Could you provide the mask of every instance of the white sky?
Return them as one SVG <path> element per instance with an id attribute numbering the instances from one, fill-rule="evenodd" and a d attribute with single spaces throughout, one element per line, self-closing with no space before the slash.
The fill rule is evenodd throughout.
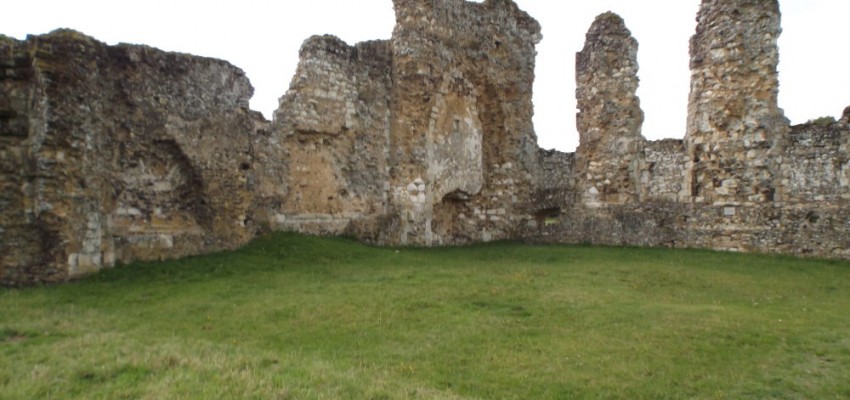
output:
<path id="1" fill-rule="evenodd" d="M 45 33 L 59 27 L 73 28 L 110 44 L 121 42 L 145 44 L 167 50 L 225 59 L 246 71 L 256 90 L 251 106 L 270 118 L 280 96 L 284 94 L 297 65 L 298 50 L 303 40 L 314 34 L 335 34 L 350 43 L 366 40 L 390 38 L 394 22 L 391 0 L 202 0 L 149 0 L 144 2 L 116 0 L 27 0 L 5 2 L 0 13 L 0 33 L 22 39 L 29 33 Z M 609 10 L 619 13 L 640 43 L 639 55 L 641 86 L 639 93 L 646 116 L 643 132 L 648 139 L 684 137 L 689 84 L 688 41 L 694 30 L 699 0 L 606 0 L 584 1 L 514 0 L 542 24 L 544 38 L 538 49 L 534 102 L 535 112 L 534 123 L 541 147 L 572 151 L 579 144 L 575 126 L 574 65 L 575 53 L 583 47 L 585 33 L 596 15 Z M 794 124 L 822 116 L 838 116 L 850 102 L 850 53 L 844 43 L 850 35 L 850 0 L 781 0 L 784 32 L 780 42 L 780 105 Z"/>

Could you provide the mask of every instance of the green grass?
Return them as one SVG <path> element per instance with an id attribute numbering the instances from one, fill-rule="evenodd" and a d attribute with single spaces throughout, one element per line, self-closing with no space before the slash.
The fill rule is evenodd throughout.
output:
<path id="1" fill-rule="evenodd" d="M 279 233 L 258 240 L 240 251 L 158 263 L 140 263 L 116 268 L 75 283 L 31 289 L 0 289 L 0 398 L 181 399 L 230 398 L 287 399 L 850 399 L 850 264 L 843 262 L 695 251 L 547 246 L 502 243 L 451 249 L 375 249 L 342 239 L 321 239 Z"/>

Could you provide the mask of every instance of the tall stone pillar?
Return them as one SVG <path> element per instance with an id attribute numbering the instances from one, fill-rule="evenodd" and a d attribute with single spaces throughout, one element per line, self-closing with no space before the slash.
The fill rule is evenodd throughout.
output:
<path id="1" fill-rule="evenodd" d="M 577 97 L 579 112 L 577 119 L 577 126 L 580 136 L 580 143 L 577 151 L 578 201 L 590 207 L 634 202 L 639 200 L 639 155 L 645 141 L 641 134 L 641 129 L 644 118 L 636 92 L 639 84 L 637 55 L 638 43 L 626 27 L 622 18 L 616 14 L 609 12 L 597 17 L 588 31 L 584 48 L 577 55 L 576 63 Z"/>
<path id="2" fill-rule="evenodd" d="M 541 40 L 539 24 L 510 0 L 493 0 L 480 3 L 461 0 L 393 0 L 397 23 L 392 38 L 392 90 L 390 129 L 390 212 L 394 215 L 385 231 L 390 243 L 417 245 L 458 244 L 472 241 L 508 238 L 523 219 L 521 213 L 531 192 L 538 151 L 531 121 L 535 46 Z"/>
<path id="3" fill-rule="evenodd" d="M 781 32 L 778 0 L 704 0 L 699 11 L 697 31 L 691 40 L 691 67 L 692 75 L 686 141 L 690 165 L 686 180 L 694 202 L 727 205 L 761 203 L 781 200 L 778 173 L 784 140 L 789 129 L 789 123 L 777 105 L 778 89 L 777 67 L 779 59 L 777 40 Z"/>

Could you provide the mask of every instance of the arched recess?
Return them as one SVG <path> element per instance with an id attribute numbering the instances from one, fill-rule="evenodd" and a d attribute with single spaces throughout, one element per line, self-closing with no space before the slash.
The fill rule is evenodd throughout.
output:
<path id="1" fill-rule="evenodd" d="M 468 200 L 480 192 L 484 184 L 483 141 L 483 128 L 479 113 L 478 101 L 479 94 L 474 85 L 458 70 L 451 70 L 443 76 L 443 81 L 436 96 L 427 133 L 427 142 L 429 165 L 429 180 L 432 184 L 433 206 L 432 232 L 436 241 L 444 244 L 465 243 L 471 236 L 464 231 L 472 228 L 469 219 Z"/>
<path id="2" fill-rule="evenodd" d="M 472 83 L 466 79 L 460 71 L 454 70 L 444 75 L 442 84 L 437 94 L 429 123 L 427 142 L 429 162 L 429 178 L 435 199 L 442 199 L 446 194 L 456 191 L 461 191 L 471 195 L 477 194 L 483 186 L 483 166 L 482 145 L 483 127 L 479 116 L 478 93 Z"/>
<path id="3" fill-rule="evenodd" d="M 112 233 L 115 237 L 119 252 L 125 258 L 145 259 L 151 257 L 151 251 L 178 251 L 176 241 L 199 240 L 203 230 L 211 228 L 213 214 L 206 199 L 203 181 L 189 159 L 174 140 L 154 140 L 149 146 L 132 149 L 122 148 L 118 164 L 116 205 L 110 216 L 112 223 Z"/>
<path id="4" fill-rule="evenodd" d="M 471 243 L 475 240 L 477 229 L 470 219 L 475 217 L 469 202 L 469 195 L 459 190 L 445 195 L 434 205 L 433 212 L 432 231 L 439 244 L 447 245 L 466 244 Z"/>

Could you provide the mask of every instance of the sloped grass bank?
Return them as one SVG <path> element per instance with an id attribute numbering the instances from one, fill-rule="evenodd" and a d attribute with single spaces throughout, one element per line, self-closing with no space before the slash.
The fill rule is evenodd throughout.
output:
<path id="1" fill-rule="evenodd" d="M 0 399 L 156 399 L 175 398 L 322 399 L 763 399 L 850 399 L 850 263 L 769 256 L 652 249 L 539 246 L 502 243 L 450 249 L 376 249 L 342 239 L 324 239 L 278 233 L 258 240 L 239 251 L 166 262 L 128 265 L 67 285 L 28 289 L 0 289 Z"/>

